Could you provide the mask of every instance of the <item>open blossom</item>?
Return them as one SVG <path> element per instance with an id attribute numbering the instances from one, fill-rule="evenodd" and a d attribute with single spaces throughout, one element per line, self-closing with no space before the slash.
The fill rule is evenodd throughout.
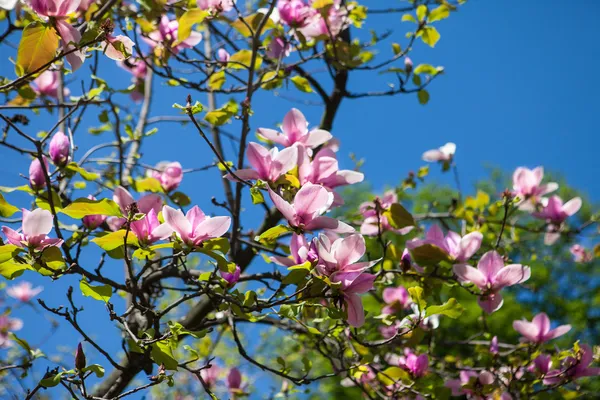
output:
<path id="1" fill-rule="evenodd" d="M 523 200 L 521 204 L 520 208 L 524 209 L 533 210 L 534 207 L 543 195 L 555 191 L 558 187 L 557 183 L 553 182 L 542 184 L 544 174 L 544 170 L 542 166 L 534 168 L 533 170 L 524 167 L 520 167 L 516 169 L 513 175 L 513 186 L 514 194 Z"/>
<path id="2" fill-rule="evenodd" d="M 29 181 L 31 186 L 34 190 L 38 190 L 46 186 L 46 181 L 45 177 L 44 170 L 40 161 L 38 158 L 32 159 L 29 169 Z M 49 172 L 49 165 L 47 160 L 45 156 L 42 156 L 46 172 Z"/>
<path id="3" fill-rule="evenodd" d="M 451 162 L 453 158 L 456 151 L 456 145 L 450 141 L 443 146 L 437 149 L 429 150 L 422 154 L 422 158 L 424 161 L 431 162 L 447 162 L 447 163 Z"/>
<path id="4" fill-rule="evenodd" d="M 251 169 L 242 169 L 235 172 L 236 176 L 244 180 L 249 180 L 260 179 L 264 181 L 273 182 L 296 166 L 298 157 L 298 151 L 296 147 L 287 148 L 280 151 L 276 148 L 268 149 L 255 142 L 251 142 L 248 146 L 247 153 L 248 160 L 253 168 Z M 234 179 L 236 178 L 227 174 L 228 179 Z"/>
<path id="5" fill-rule="evenodd" d="M 222 216 L 212 217 L 206 216 L 198 206 L 194 206 L 184 215 L 181 210 L 177 210 L 165 205 L 162 212 L 165 221 L 177 234 L 180 239 L 189 246 L 196 246 L 209 239 L 220 237 L 228 231 L 231 223 L 231 218 L 227 216 Z"/>
<path id="6" fill-rule="evenodd" d="M 224 48 L 220 48 L 217 52 L 217 60 L 224 63 L 228 62 L 230 59 L 230 53 L 225 50 Z"/>
<path id="7" fill-rule="evenodd" d="M 23 322 L 19 319 L 9 317 L 4 314 L 0 316 L 0 348 L 6 348 L 11 346 L 12 342 L 9 337 L 9 332 L 20 330 L 23 326 Z"/>
<path id="8" fill-rule="evenodd" d="M 600 368 L 596 367 L 589 367 L 593 362 L 593 350 L 588 344 L 582 344 L 576 357 L 568 357 L 562 361 L 561 369 L 553 370 L 549 371 L 543 381 L 544 385 L 552 385 L 568 379 L 572 380 L 584 377 L 595 376 L 600 376 Z"/>
<path id="9" fill-rule="evenodd" d="M 227 386 L 230 391 L 236 392 L 242 390 L 242 377 L 241 373 L 238 369 L 234 367 L 235 368 L 231 368 L 228 374 L 227 379 Z"/>
<path id="10" fill-rule="evenodd" d="M 222 278 L 231 286 L 235 285 L 239 280 L 241 272 L 241 268 L 237 265 L 236 264 L 235 271 L 232 273 L 221 271 L 219 271 Z"/>
<path id="11" fill-rule="evenodd" d="M 192 48 L 202 41 L 202 36 L 200 32 L 194 31 L 192 30 L 189 37 L 182 42 L 178 42 L 178 32 L 179 24 L 177 20 L 171 20 L 165 15 L 163 15 L 159 23 L 157 30 L 150 33 L 147 38 L 143 39 L 153 48 L 159 46 L 168 46 L 172 47 L 172 51 L 176 53 L 180 51 L 181 49 Z"/>
<path id="12" fill-rule="evenodd" d="M 347 322 L 354 327 L 359 327 L 363 325 L 365 320 L 364 309 L 359 294 L 363 294 L 374 288 L 373 285 L 377 275 L 365 273 L 361 271 L 352 271 L 350 272 L 336 272 L 332 274 L 330 278 L 332 283 L 341 283 L 340 290 L 343 295 L 345 303 L 345 309 L 347 313 Z"/>
<path id="13" fill-rule="evenodd" d="M 130 226 L 131 232 L 137 237 L 140 243 L 148 245 L 160 240 L 166 239 L 173 233 L 173 229 L 168 224 L 159 222 L 157 214 L 155 210 L 151 209 L 142 219 L 130 222 Z"/>
<path id="14" fill-rule="evenodd" d="M 541 354 L 535 358 L 533 364 L 532 363 L 528 369 L 532 373 L 540 375 L 546 375 L 549 371 L 552 365 L 552 361 L 550 355 Z"/>
<path id="15" fill-rule="evenodd" d="M 314 10 L 303 0 L 279 0 L 277 3 L 277 9 L 278 9 L 281 21 L 286 24 L 293 27 L 299 27 L 303 26 L 306 19 L 310 16 L 314 14 Z"/>
<path id="16" fill-rule="evenodd" d="M 405 309 L 409 307 L 412 302 L 409 294 L 407 290 L 404 286 L 399 286 L 395 288 L 385 288 L 383 292 L 383 300 L 387 305 L 382 309 L 382 313 L 387 314 L 394 314 L 401 309 Z"/>
<path id="17" fill-rule="evenodd" d="M 68 51 L 76 49 L 72 43 L 78 44 L 82 38 L 80 32 L 64 20 L 69 16 L 68 15 L 76 11 L 80 5 L 80 0 L 30 0 L 29 3 L 33 10 L 39 15 L 43 17 L 52 17 L 57 31 L 61 39 L 63 47 Z M 85 56 L 83 52 L 79 50 L 75 50 L 65 56 L 74 71 L 78 69 L 83 63 Z"/>
<path id="18" fill-rule="evenodd" d="M 289 56 L 291 52 L 291 46 L 284 38 L 278 37 L 274 37 L 269 44 L 267 48 L 266 53 L 267 57 L 277 60 L 281 58 L 284 58 Z"/>
<path id="19" fill-rule="evenodd" d="M 318 259 L 318 256 L 316 243 L 316 239 L 314 239 L 309 243 L 304 236 L 293 232 L 290 244 L 290 249 L 291 257 L 273 256 L 270 259 L 277 264 L 280 265 L 289 267 L 302 264 L 308 261 L 312 263 Z"/>
<path id="20" fill-rule="evenodd" d="M 328 189 L 332 190 L 340 186 L 344 186 L 362 182 L 364 178 L 364 174 L 356 171 L 339 169 L 339 164 L 334 151 L 328 148 L 324 148 L 318 151 L 311 160 L 310 153 L 304 146 L 298 144 L 298 177 L 301 185 L 308 183 L 318 184 L 322 185 Z M 334 192 L 334 206 L 343 204 L 343 199 L 338 194 Z"/>
<path id="21" fill-rule="evenodd" d="M 103 51 L 105 55 L 111 59 L 118 61 L 122 61 L 128 58 L 132 55 L 135 44 L 130 38 L 124 35 L 118 35 L 116 36 L 108 35 L 104 43 L 104 47 Z"/>
<path id="22" fill-rule="evenodd" d="M 7 295 L 20 301 L 25 302 L 29 302 L 32 298 L 36 296 L 43 291 L 43 287 L 37 287 L 33 288 L 31 283 L 27 281 L 24 281 L 19 284 L 14 286 L 8 287 L 6 290 Z"/>
<path id="23" fill-rule="evenodd" d="M 53 163 L 57 166 L 61 167 L 66 165 L 69 160 L 70 147 L 70 143 L 69 138 L 64 132 L 58 131 L 53 136 L 50 142 L 49 147 L 49 151 L 50 157 Z"/>
<path id="24" fill-rule="evenodd" d="M 479 231 L 472 232 L 462 237 L 457 232 L 449 231 L 445 236 L 442 230 L 438 225 L 432 225 L 427 232 L 425 239 L 414 239 L 406 243 L 409 250 L 428 244 L 434 245 L 438 247 L 448 254 L 455 262 L 464 262 L 471 258 L 480 248 L 483 236 Z"/>
<path id="25" fill-rule="evenodd" d="M 147 66 L 143 60 L 139 59 L 135 59 L 129 58 L 129 59 L 117 62 L 117 65 L 129 72 L 137 79 L 142 79 L 146 77 L 147 73 Z"/>
<path id="26" fill-rule="evenodd" d="M 429 365 L 429 360 L 427 354 L 422 354 L 418 356 L 409 349 L 405 349 L 405 355 L 399 357 L 399 366 L 409 372 L 415 378 L 424 376 L 427 372 Z"/>
<path id="27" fill-rule="evenodd" d="M 60 71 L 56 71 L 46 70 L 33 80 L 32 88 L 37 94 L 54 98 L 58 98 L 59 78 Z M 63 93 L 66 98 L 70 93 L 69 88 L 64 88 Z"/>
<path id="28" fill-rule="evenodd" d="M 308 130 L 308 123 L 304 115 L 297 109 L 294 108 L 285 115 L 281 128 L 282 133 L 272 129 L 264 128 L 259 128 L 258 133 L 266 139 L 282 145 L 286 147 L 289 147 L 296 143 L 301 144 L 308 148 L 314 148 L 330 140 L 333 136 L 328 132 L 321 129 L 316 129 Z"/>
<path id="29" fill-rule="evenodd" d="M 582 246 L 578 244 L 574 244 L 576 245 L 571 246 L 570 251 L 571 253 L 574 257 L 574 261 L 580 263 L 585 263 L 589 262 L 593 260 L 593 254 Z"/>
<path id="30" fill-rule="evenodd" d="M 133 196 L 124 188 L 120 186 L 114 190 L 113 199 L 119 206 L 123 215 L 128 217 L 129 211 L 129 207 L 134 203 L 136 203 L 138 212 L 141 213 L 146 214 L 153 210 L 158 214 L 162 206 L 162 200 L 160 196 L 156 194 L 149 194 L 142 197 L 136 202 Z M 117 231 L 127 220 L 127 218 L 110 217 L 107 221 L 111 229 Z"/>
<path id="31" fill-rule="evenodd" d="M 561 325 L 554 329 L 550 329 L 550 320 L 545 313 L 540 313 L 535 316 L 531 322 L 524 320 L 517 320 L 513 322 L 513 328 L 522 335 L 524 340 L 540 344 L 565 334 L 570 331 L 571 327 L 570 325 Z"/>
<path id="32" fill-rule="evenodd" d="M 96 228 L 102 224 L 107 218 L 107 216 L 103 215 L 87 215 L 82 218 L 82 222 L 85 227 L 92 230 Z M 88 195 L 88 199 L 92 200 L 96 200 L 95 196 Z"/>
<path id="33" fill-rule="evenodd" d="M 204 10 L 208 10 L 214 13 L 222 12 L 226 12 L 232 9 L 234 5 L 235 1 L 233 0 L 197 0 L 197 4 L 200 9 Z"/>
<path id="34" fill-rule="evenodd" d="M 542 199 L 543 208 L 541 211 L 532 213 L 532 215 L 538 218 L 546 220 L 548 224 L 547 231 L 544 238 L 544 243 L 547 245 L 553 245 L 560 237 L 560 227 L 567 218 L 578 212 L 582 205 L 582 201 L 580 197 L 576 197 L 564 203 L 560 197 L 554 195 L 547 199 Z"/>
<path id="35" fill-rule="evenodd" d="M 167 192 L 174 190 L 178 187 L 183 179 L 183 170 L 181 164 L 178 162 L 162 162 L 157 164 L 155 170 L 149 170 L 148 175 L 156 179 L 160 182 L 162 188 Z"/>
<path id="36" fill-rule="evenodd" d="M 22 248 L 30 248 L 37 251 L 41 251 L 47 247 L 54 246 L 60 246 L 64 240 L 47 237 L 53 227 L 53 218 L 50 211 L 39 208 L 32 211 L 22 209 L 23 216 L 22 227 L 20 232 L 5 226 L 2 227 L 2 231 L 5 235 L 9 243 Z"/>
<path id="37" fill-rule="evenodd" d="M 473 389 L 462 387 L 468 385 L 471 381 L 475 381 L 475 387 L 489 385 L 493 384 L 495 380 L 494 375 L 488 371 L 482 371 L 479 373 L 475 371 L 467 370 L 462 370 L 459 374 L 459 379 L 449 380 L 445 383 L 445 386 L 452 390 L 452 396 L 468 395 L 468 398 L 480 399 L 484 398 L 476 395 Z"/>
<path id="38" fill-rule="evenodd" d="M 328 39 L 337 37 L 342 30 L 348 25 L 349 21 L 347 14 L 347 9 L 341 2 L 341 0 L 334 0 L 330 7 L 328 9 L 327 15 L 323 16 L 319 11 L 311 8 L 312 13 L 305 20 L 302 27 L 298 29 L 306 38 L 312 39 L 324 37 Z"/>
<path id="39" fill-rule="evenodd" d="M 330 208 L 333 202 L 333 194 L 327 191 L 323 186 L 307 183 L 301 187 L 296 194 L 291 204 L 286 201 L 280 196 L 268 188 L 269 194 L 275 206 L 287 220 L 290 226 L 300 229 L 307 230 L 314 230 L 325 229 L 340 233 L 349 233 L 355 231 L 352 227 L 331 217 L 327 217 L 322 215 Z"/>
<path id="40" fill-rule="evenodd" d="M 382 211 L 390 208 L 393 203 L 398 203 L 398 197 L 394 190 L 389 190 L 381 197 L 377 197 L 373 202 L 365 202 L 360 205 L 359 209 L 363 219 L 360 229 L 361 234 L 368 236 L 377 236 L 381 232 L 391 231 L 400 234 L 405 234 L 411 231 L 414 227 L 407 227 L 400 229 L 396 229 L 392 227 L 386 215 L 385 216 L 381 210 L 378 214 L 376 200 L 379 204 L 379 206 Z"/>
<path id="41" fill-rule="evenodd" d="M 482 256 L 477 265 L 477 269 L 465 264 L 458 264 L 454 265 L 453 270 L 460 282 L 470 282 L 476 285 L 482 292 L 482 296 L 478 299 L 478 303 L 485 312 L 490 314 L 500 309 L 504 301 L 499 291 L 506 287 L 525 282 L 530 278 L 531 272 L 529 267 L 518 264 L 505 265 L 501 256 L 495 251 L 489 251 Z"/>

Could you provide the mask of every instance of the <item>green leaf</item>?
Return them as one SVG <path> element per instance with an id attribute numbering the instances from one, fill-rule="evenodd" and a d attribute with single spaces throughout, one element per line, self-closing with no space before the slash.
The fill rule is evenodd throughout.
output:
<path id="1" fill-rule="evenodd" d="M 88 366 L 87 366 L 80 371 L 84 373 L 90 371 L 91 371 L 99 378 L 103 377 L 105 373 L 105 368 L 98 364 L 93 364 Z"/>
<path id="2" fill-rule="evenodd" d="M 447 302 L 442 305 L 436 306 L 431 306 L 426 309 L 426 317 L 437 314 L 441 314 L 449 317 L 455 319 L 459 317 L 464 311 L 464 307 L 454 298 L 450 298 Z"/>
<path id="3" fill-rule="evenodd" d="M 396 229 L 400 229 L 411 226 L 415 226 L 415 222 L 412 215 L 399 203 L 394 203 L 384 214 L 387 218 L 391 226 Z"/>
<path id="4" fill-rule="evenodd" d="M 46 210 L 51 211 L 49 200 L 48 202 L 49 196 L 47 191 L 42 194 L 38 195 L 38 196 L 35 200 L 36 205 L 40 208 L 42 208 Z M 62 203 L 60 198 L 56 192 L 52 189 L 51 194 L 52 202 L 55 210 L 59 211 L 62 207 Z"/>
<path id="5" fill-rule="evenodd" d="M 402 51 L 400 44 L 396 43 L 392 43 L 392 48 L 394 55 L 397 55 L 401 53 Z"/>
<path id="6" fill-rule="evenodd" d="M 229 113 L 225 111 L 220 110 L 216 110 L 207 113 L 204 119 L 210 124 L 215 126 L 219 126 L 223 125 L 229 121 L 231 119 L 232 115 Z"/>
<path id="7" fill-rule="evenodd" d="M 430 98 L 429 92 L 424 89 L 420 89 L 417 94 L 418 98 L 420 104 L 424 105 L 427 104 Z"/>
<path id="8" fill-rule="evenodd" d="M 54 387 L 58 385 L 60 383 L 62 375 L 65 373 L 61 372 L 53 376 L 43 379 L 40 381 L 40 385 L 47 388 L 48 387 Z"/>
<path id="9" fill-rule="evenodd" d="M 183 207 L 187 206 L 191 204 L 191 199 L 185 194 L 182 192 L 178 191 L 170 195 L 171 200 L 176 204 L 182 207 Z"/>
<path id="10" fill-rule="evenodd" d="M 0 194 L 0 216 L 5 218 L 10 217 L 19 210 L 18 208 L 8 203 L 4 198 L 2 194 Z"/>
<path id="11" fill-rule="evenodd" d="M 232 69 L 239 69 L 250 68 L 252 60 L 252 51 L 247 49 L 243 49 L 232 55 L 231 55 L 230 59 L 228 63 L 228 67 Z M 254 69 L 258 69 L 262 64 L 262 59 L 257 53 L 254 65 Z"/>
<path id="12" fill-rule="evenodd" d="M 198 23 L 202 23 L 209 14 L 209 11 L 196 8 L 187 11 L 179 18 L 178 22 L 179 24 L 177 34 L 178 39 L 178 43 L 185 41 L 190 35 L 192 30 L 192 26 Z"/>
<path id="13" fill-rule="evenodd" d="M 11 244 L 6 244 L 1 246 L 0 247 L 0 263 L 13 259 L 19 252 L 23 251 L 24 250 L 15 245 Z"/>
<path id="14" fill-rule="evenodd" d="M 417 35 L 418 36 L 420 36 L 424 43 L 428 44 L 431 47 L 435 47 L 436 43 L 438 42 L 440 38 L 440 34 L 439 33 L 435 27 L 427 26 L 421 29 Z"/>
<path id="15" fill-rule="evenodd" d="M 230 244 L 226 237 L 220 237 L 219 238 L 215 238 L 207 240 L 203 242 L 203 248 L 208 250 L 217 251 L 223 254 L 227 254 L 230 249 Z"/>
<path id="16" fill-rule="evenodd" d="M 100 176 L 99 174 L 86 171 L 84 168 L 80 167 L 77 163 L 73 162 L 70 162 L 66 167 L 66 169 L 80 174 L 83 179 L 89 181 L 93 181 L 97 180 Z"/>
<path id="17" fill-rule="evenodd" d="M 168 341 L 160 341 L 152 344 L 151 357 L 158 365 L 163 365 L 168 370 L 177 370 L 178 363 L 176 359 L 174 358 L 171 347 Z"/>
<path id="18" fill-rule="evenodd" d="M 147 258 L 151 258 L 156 254 L 156 250 L 158 250 L 168 248 L 172 248 L 174 247 L 174 243 L 170 242 L 172 243 L 165 243 L 152 246 L 146 249 L 142 248 L 137 249 L 133 252 L 133 256 L 139 259 L 145 260 Z"/>
<path id="19" fill-rule="evenodd" d="M 427 304 L 427 303 L 423 297 L 423 288 L 418 286 L 414 286 L 416 287 L 412 287 L 408 288 L 408 291 L 413 302 L 418 305 L 419 309 L 420 310 L 424 310 Z"/>
<path id="20" fill-rule="evenodd" d="M 421 21 L 425 20 L 425 18 L 427 14 L 427 6 L 423 5 L 419 5 L 417 8 L 416 13 L 418 20 Z"/>
<path id="21" fill-rule="evenodd" d="M 250 37 L 257 30 L 263 19 L 266 14 L 261 12 L 257 12 L 257 13 L 244 17 L 244 21 L 237 19 L 233 22 L 230 25 L 239 32 L 242 36 L 246 37 Z M 264 25 L 263 29 L 259 36 L 276 26 L 275 23 L 269 18 Z M 252 29 L 252 32 L 248 27 L 249 25 Z"/>
<path id="22" fill-rule="evenodd" d="M 282 283 L 287 285 L 292 284 L 296 284 L 296 285 L 303 281 L 307 276 L 309 273 L 309 271 L 305 269 L 293 269 L 295 270 L 291 270 L 289 274 L 283 277 L 282 282 Z"/>
<path id="23" fill-rule="evenodd" d="M 280 236 L 293 230 L 287 225 L 278 225 L 271 228 L 264 232 L 260 235 L 255 238 L 255 240 L 261 243 L 266 244 L 274 244 Z"/>
<path id="24" fill-rule="evenodd" d="M 93 286 L 88 282 L 84 278 L 80 282 L 80 288 L 83 295 L 87 297 L 91 297 L 96 300 L 108 302 L 112 295 L 112 289 L 110 285 L 105 285 Z"/>
<path id="25" fill-rule="evenodd" d="M 428 74 L 434 76 L 438 74 L 439 70 L 435 67 L 431 65 L 427 64 L 420 64 L 416 67 L 415 67 L 413 72 L 416 74 Z"/>
<path id="26" fill-rule="evenodd" d="M 225 71 L 222 70 L 220 71 L 212 74 L 208 80 L 208 84 L 209 88 L 215 90 L 219 90 L 223 86 L 226 81 Z"/>
<path id="27" fill-rule="evenodd" d="M 406 22 L 410 22 L 417 23 L 417 21 L 414 17 L 413 15 L 409 14 L 404 14 L 401 19 L 401 21 Z"/>
<path id="28" fill-rule="evenodd" d="M 415 248 L 410 251 L 412 257 L 417 264 L 424 266 L 428 266 L 435 265 L 443 261 L 448 261 L 449 259 L 448 255 L 442 249 L 437 246 L 430 244 L 425 244 Z"/>
<path id="29" fill-rule="evenodd" d="M 16 191 L 22 191 L 26 192 L 30 194 L 34 194 L 35 193 L 31 188 L 30 186 L 26 185 L 21 185 L 23 186 L 14 187 L 10 187 L 0 186 L 0 192 L 9 193 Z"/>
<path id="30" fill-rule="evenodd" d="M 86 198 L 78 198 L 66 207 L 58 212 L 60 212 L 67 215 L 72 218 L 76 219 L 80 219 L 86 216 L 93 215 L 115 216 L 120 217 L 122 216 L 120 208 L 114 201 L 109 199 L 93 200 Z"/>
<path id="31" fill-rule="evenodd" d="M 410 376 L 407 371 L 399 367 L 392 366 L 394 367 L 389 367 L 383 371 L 378 373 L 377 377 L 384 385 L 389 386 L 393 385 L 399 381 L 410 381 Z"/>
<path id="32" fill-rule="evenodd" d="M 104 250 L 109 251 L 114 250 L 121 246 L 123 246 L 125 242 L 125 238 L 126 230 L 121 230 L 110 233 L 100 237 L 94 239 L 91 241 L 99 246 Z M 127 244 L 129 245 L 138 246 L 138 241 L 135 235 L 131 231 L 127 236 Z"/>
<path id="33" fill-rule="evenodd" d="M 216 261 L 218 267 L 220 271 L 232 273 L 235 272 L 236 267 L 235 263 L 228 262 L 225 257 L 211 250 L 201 247 L 194 250 L 204 254 L 212 258 Z"/>
<path id="34" fill-rule="evenodd" d="M 138 179 L 134 181 L 134 186 L 136 191 L 140 192 L 144 192 L 163 193 L 163 190 L 159 180 L 155 178 L 151 177 L 145 177 L 147 178 Z"/>
<path id="35" fill-rule="evenodd" d="M 306 93 L 312 93 L 313 91 L 312 87 L 310 85 L 309 81 L 305 78 L 301 76 L 296 75 L 290 79 L 295 86 L 299 90 Z"/>
<path id="36" fill-rule="evenodd" d="M 250 188 L 250 191 L 253 204 L 261 204 L 265 202 L 264 197 L 261 190 L 258 187 L 254 186 Z"/>
<path id="37" fill-rule="evenodd" d="M 16 64 L 17 75 L 21 76 L 36 70 L 48 63 L 54 58 L 58 48 L 59 38 L 55 29 L 48 24 L 37 21 L 35 21 L 28 24 L 23 31 L 18 50 Z"/>
<path id="38" fill-rule="evenodd" d="M 33 269 L 27 264 L 23 263 L 18 263 L 14 261 L 10 260 L 11 261 L 6 261 L 0 264 L 0 275 L 9 280 L 11 280 L 22 275 L 25 270 Z"/>
<path id="39" fill-rule="evenodd" d="M 440 5 L 440 6 L 436 8 L 430 12 L 427 19 L 429 23 L 435 22 L 449 17 L 450 13 L 448 6 L 444 5 Z"/>

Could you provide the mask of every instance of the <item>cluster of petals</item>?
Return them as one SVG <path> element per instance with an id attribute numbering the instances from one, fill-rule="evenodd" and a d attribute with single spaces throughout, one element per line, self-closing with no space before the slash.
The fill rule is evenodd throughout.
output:
<path id="1" fill-rule="evenodd" d="M 327 131 L 316 128 L 309 131 L 308 127 L 308 123 L 304 115 L 297 109 L 294 108 L 285 115 L 281 128 L 281 132 L 272 129 L 262 128 L 257 129 L 258 134 L 268 140 L 285 147 L 289 147 L 297 143 L 311 149 L 319 146 L 331 139 L 332 135 Z"/>
<path id="2" fill-rule="evenodd" d="M 171 46 L 172 51 L 176 53 L 183 49 L 192 48 L 201 42 L 202 36 L 200 32 L 194 31 L 192 30 L 188 38 L 180 42 L 178 40 L 178 34 L 179 24 L 177 20 L 171 20 L 165 15 L 163 15 L 158 25 L 158 29 L 150 33 L 147 38 L 143 38 L 149 46 L 153 48 L 160 46 Z"/>
<path id="3" fill-rule="evenodd" d="M 422 354 L 417 356 L 412 350 L 408 348 L 404 350 L 404 355 L 398 357 L 399 366 L 407 371 L 415 378 L 422 377 L 427 373 L 429 366 L 429 359 L 427 354 Z"/>
<path id="4" fill-rule="evenodd" d="M 290 243 L 290 257 L 277 256 L 277 255 L 271 257 L 270 259 L 277 264 L 288 267 L 304 264 L 306 262 L 314 262 L 318 260 L 317 244 L 316 246 L 317 239 L 313 239 L 309 243 L 304 236 L 293 232 Z"/>
<path id="5" fill-rule="evenodd" d="M 178 188 L 183 179 L 183 170 L 181 164 L 178 162 L 159 162 L 155 167 L 155 169 L 147 171 L 149 176 L 156 179 L 160 182 L 161 186 L 165 192 L 169 192 Z"/>
<path id="6" fill-rule="evenodd" d="M 182 210 L 177 210 L 169 206 L 165 205 L 162 210 L 162 214 L 166 225 L 170 227 L 184 243 L 190 246 L 197 246 L 207 240 L 219 237 L 227 232 L 231 223 L 231 218 L 227 216 L 222 216 L 210 217 L 204 214 L 202 210 L 197 206 L 192 207 L 184 216 Z"/>
<path id="7" fill-rule="evenodd" d="M 403 286 L 399 286 L 394 288 L 385 288 L 383 292 L 383 299 L 386 304 L 382 310 L 382 313 L 391 315 L 402 309 L 409 308 L 412 302 L 409 294 L 407 289 Z"/>
<path id="8" fill-rule="evenodd" d="M 571 327 L 570 325 L 561 325 L 554 329 L 551 329 L 550 318 L 544 313 L 540 313 L 535 316 L 531 322 L 524 320 L 517 320 L 513 322 L 513 328 L 523 336 L 523 340 L 535 343 L 540 344 L 563 335 L 570 331 Z"/>
<path id="9" fill-rule="evenodd" d="M 594 360 L 594 356 L 592 348 L 586 344 L 581 345 L 578 353 L 575 357 L 569 356 L 563 360 L 561 368 L 549 371 L 545 376 L 543 383 L 546 385 L 551 385 L 559 383 L 565 380 L 572 380 L 584 377 L 596 376 L 600 376 L 600 368 L 596 367 L 590 367 Z"/>
<path id="10" fill-rule="evenodd" d="M 544 173 L 543 167 L 539 166 L 532 170 L 524 167 L 520 167 L 515 170 L 513 174 L 513 193 L 522 200 L 520 208 L 524 210 L 533 210 L 543 195 L 550 193 L 558 189 L 558 184 L 553 182 L 542 184 Z"/>
<path id="11" fill-rule="evenodd" d="M 47 237 L 53 227 L 53 218 L 50 211 L 39 208 L 31 211 L 22 208 L 23 217 L 22 224 L 22 228 L 16 231 L 6 226 L 2 226 L 2 231 L 6 237 L 9 243 L 22 248 L 29 248 L 37 251 L 41 251 L 47 247 L 52 246 L 59 246 L 64 242 L 60 239 Z"/>
<path id="12" fill-rule="evenodd" d="M 55 98 L 58 98 L 59 80 L 59 71 L 46 70 L 33 80 L 32 85 L 33 90 L 39 95 Z M 63 96 L 67 97 L 70 93 L 69 88 L 64 88 L 63 92 Z"/>
<path id="13" fill-rule="evenodd" d="M 239 169 L 235 174 L 237 178 L 245 180 L 262 180 L 268 182 L 273 182 L 296 166 L 298 159 L 298 150 L 296 146 L 287 148 L 280 151 L 275 147 L 270 150 L 255 142 L 251 142 L 248 146 L 247 151 L 247 158 L 252 167 L 248 169 Z M 236 179 L 228 173 L 227 179 Z"/>
<path id="14" fill-rule="evenodd" d="M 297 30 L 308 39 L 322 37 L 336 37 L 348 23 L 347 13 L 346 8 L 342 6 L 341 0 L 334 0 L 327 11 L 327 15 L 323 16 L 320 11 L 312 7 L 313 0 L 306 2 L 303 0 L 278 0 L 277 7 L 280 21 L 285 24 Z"/>
<path id="15" fill-rule="evenodd" d="M 389 209 L 394 203 L 398 203 L 398 197 L 395 191 L 389 189 L 382 197 L 378 198 L 371 202 L 365 202 L 360 205 L 359 210 L 362 216 L 362 223 L 360 229 L 361 234 L 368 236 L 376 236 L 381 232 L 391 231 L 402 235 L 411 231 L 414 227 L 408 227 L 400 229 L 393 228 L 389 222 L 387 216 L 382 213 L 377 211 L 377 207 L 376 202 L 378 202 L 381 210 Z"/>
<path id="16" fill-rule="evenodd" d="M 462 237 L 456 232 L 450 231 L 445 235 L 440 227 L 434 224 L 428 230 L 424 239 L 413 239 L 407 243 L 407 248 L 411 250 L 427 244 L 436 246 L 445 252 L 456 262 L 464 262 L 471 258 L 480 248 L 483 236 L 479 231 L 472 232 Z"/>
<path id="17" fill-rule="evenodd" d="M 448 163 L 452 161 L 456 151 L 456 146 L 453 142 L 449 142 L 439 148 L 426 151 L 422 156 L 422 160 L 429 162 L 441 162 Z"/>
<path id="18" fill-rule="evenodd" d="M 43 291 L 43 287 L 33 287 L 31 283 L 27 281 L 24 281 L 19 284 L 9 287 L 6 290 L 7 295 L 22 302 L 29 302 L 32 298 L 36 296 Z"/>
<path id="19" fill-rule="evenodd" d="M 162 200 L 160 196 L 156 194 L 149 194 L 142 197 L 136 201 L 131 194 L 131 193 L 124 188 L 120 186 L 114 190 L 113 199 L 120 207 L 122 215 L 127 216 L 130 211 L 130 206 L 135 203 L 139 212 L 143 214 L 148 214 L 152 209 L 157 215 L 160 211 L 162 206 Z M 107 219 L 108 226 L 113 230 L 119 230 L 127 220 L 127 218 L 111 217 Z"/>

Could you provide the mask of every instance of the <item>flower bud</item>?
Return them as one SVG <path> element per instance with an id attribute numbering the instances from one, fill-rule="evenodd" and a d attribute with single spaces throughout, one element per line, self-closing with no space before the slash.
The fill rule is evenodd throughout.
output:
<path id="1" fill-rule="evenodd" d="M 68 161 L 69 157 L 70 147 L 70 142 L 68 136 L 63 133 L 64 132 L 59 131 L 53 136 L 49 146 L 49 152 L 52 162 L 57 166 L 62 167 L 66 165 Z"/>
<path id="2" fill-rule="evenodd" d="M 228 282 L 229 285 L 232 286 L 239 281 L 241 271 L 240 267 L 236 265 L 236 267 L 234 273 L 232 273 L 221 271 L 220 272 L 221 277 Z"/>
<path id="3" fill-rule="evenodd" d="M 107 217 L 104 215 L 87 215 L 82 218 L 83 225 L 87 228 L 91 230 L 95 229 L 105 221 Z M 88 199 L 92 200 L 96 200 L 97 199 L 93 196 L 89 195 Z"/>
<path id="4" fill-rule="evenodd" d="M 217 57 L 218 61 L 225 63 L 229 61 L 230 59 L 230 55 L 225 49 L 221 48 L 217 51 Z"/>
<path id="5" fill-rule="evenodd" d="M 231 368 L 227 377 L 227 383 L 229 390 L 235 391 L 240 389 L 241 387 L 242 380 L 242 376 L 240 372 L 237 368 L 233 367 L 235 368 Z"/>
<path id="6" fill-rule="evenodd" d="M 408 57 L 405 57 L 404 63 L 405 65 L 406 74 L 410 74 L 412 72 L 413 68 L 413 64 L 412 60 Z"/>
<path id="7" fill-rule="evenodd" d="M 489 348 L 490 353 L 494 355 L 498 354 L 499 351 L 498 338 L 497 336 L 494 336 L 491 341 L 490 344 L 490 350 Z"/>
<path id="8" fill-rule="evenodd" d="M 29 178 L 30 184 L 33 189 L 38 190 L 46 186 L 45 175 L 41 164 L 39 159 L 35 158 L 30 165 L 29 172 Z M 44 163 L 47 171 L 48 171 L 48 163 L 47 159 L 43 156 Z"/>
<path id="9" fill-rule="evenodd" d="M 79 343 L 75 354 L 75 367 L 77 370 L 81 370 L 85 368 L 86 366 L 86 359 L 85 355 L 83 351 L 82 345 L 83 344 Z"/>

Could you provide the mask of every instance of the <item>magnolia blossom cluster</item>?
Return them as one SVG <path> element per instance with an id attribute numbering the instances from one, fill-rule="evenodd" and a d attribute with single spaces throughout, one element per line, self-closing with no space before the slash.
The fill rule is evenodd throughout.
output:
<path id="1" fill-rule="evenodd" d="M 279 0 L 277 3 L 278 19 L 280 22 L 309 39 L 323 37 L 336 37 L 348 24 L 348 10 L 341 0 L 334 0 L 330 6 L 324 10 L 318 10 L 313 7 L 314 0 Z"/>
<path id="2" fill-rule="evenodd" d="M 211 364 L 210 368 L 205 368 L 200 371 L 200 374 L 205 385 L 207 385 L 211 390 L 215 388 L 220 378 L 227 372 L 225 379 L 226 386 L 230 393 L 234 396 L 243 394 L 246 387 L 246 385 L 243 381 L 243 376 L 238 368 L 234 367 L 226 371 L 219 367 L 215 364 Z"/>

